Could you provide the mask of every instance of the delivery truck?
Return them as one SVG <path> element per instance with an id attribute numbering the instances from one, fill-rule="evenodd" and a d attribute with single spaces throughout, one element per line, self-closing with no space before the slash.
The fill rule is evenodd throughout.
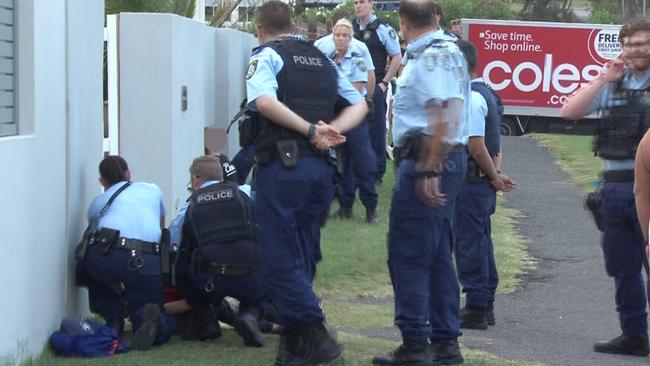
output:
<path id="1" fill-rule="evenodd" d="M 476 46 L 478 54 L 477 74 L 499 94 L 505 107 L 502 131 L 503 135 L 518 135 L 529 132 L 590 133 L 597 115 L 592 115 L 578 122 L 565 121 L 560 118 L 560 109 L 570 95 L 580 87 L 599 75 L 604 63 L 616 57 L 623 50 L 618 38 L 620 26 L 614 25 L 473 19 L 462 19 L 463 38 L 471 42 Z"/>

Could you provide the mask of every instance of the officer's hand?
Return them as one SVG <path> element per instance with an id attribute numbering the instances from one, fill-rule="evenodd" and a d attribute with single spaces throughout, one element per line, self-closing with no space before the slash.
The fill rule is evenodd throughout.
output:
<path id="1" fill-rule="evenodd" d="M 326 124 L 322 121 L 319 121 L 316 125 L 316 132 L 310 141 L 315 147 L 321 150 L 325 150 L 338 145 L 346 141 L 346 137 L 341 134 L 338 130 L 333 127 Z"/>
<path id="2" fill-rule="evenodd" d="M 386 92 L 387 88 L 388 87 L 384 85 L 386 84 L 380 82 L 380 83 L 377 84 L 376 87 L 381 89 L 383 91 L 381 92 Z"/>
<path id="3" fill-rule="evenodd" d="M 623 77 L 624 73 L 624 69 L 625 63 L 620 54 L 618 57 L 605 63 L 602 72 L 602 77 L 608 82 L 615 82 L 619 80 Z"/>
<path id="4" fill-rule="evenodd" d="M 420 178 L 415 180 L 415 191 L 416 195 L 420 201 L 427 205 L 432 206 L 441 206 L 445 204 L 446 200 L 445 195 L 441 192 L 440 187 L 440 181 L 439 177 L 429 177 L 425 178 Z"/>
<path id="5" fill-rule="evenodd" d="M 498 174 L 497 179 L 491 181 L 492 186 L 496 189 L 505 192 L 509 192 L 513 190 L 517 185 L 517 183 L 508 176 L 503 174 Z"/>

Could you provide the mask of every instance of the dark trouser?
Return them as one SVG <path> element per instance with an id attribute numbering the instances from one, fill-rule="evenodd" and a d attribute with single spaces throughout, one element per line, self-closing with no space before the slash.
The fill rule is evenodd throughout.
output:
<path id="1" fill-rule="evenodd" d="M 323 314 L 319 305 L 320 300 L 313 291 L 312 284 L 316 271 L 316 264 L 322 257 L 320 247 L 320 223 L 333 197 L 334 168 L 321 157 L 299 157 L 296 168 L 286 169 L 279 160 L 271 162 L 259 168 L 256 174 L 255 187 L 256 195 L 255 212 L 258 227 L 257 236 L 260 243 L 260 255 L 264 276 L 274 302 L 277 306 L 280 324 L 289 327 L 298 323 L 323 320 Z"/>
<path id="2" fill-rule="evenodd" d="M 386 100 L 386 92 L 382 91 L 380 87 L 376 86 L 373 97 L 374 109 L 374 113 L 370 115 L 368 119 L 369 125 L 369 132 L 372 148 L 375 154 L 377 163 L 376 176 L 376 180 L 381 180 L 386 170 L 386 131 L 386 111 L 387 107 Z"/>
<path id="3" fill-rule="evenodd" d="M 239 181 L 237 183 L 241 185 L 245 183 L 254 163 L 255 151 L 254 145 L 247 145 L 242 148 L 232 159 L 231 163 L 236 167 Z"/>
<path id="4" fill-rule="evenodd" d="M 375 187 L 376 171 L 376 158 L 371 146 L 368 131 L 368 123 L 365 119 L 356 127 L 345 135 L 347 139 L 344 145 L 344 172 L 340 181 L 343 191 L 342 196 L 338 199 L 341 206 L 347 208 L 352 208 L 355 198 L 356 186 L 359 186 L 359 196 L 361 201 L 366 208 L 372 209 L 376 208 L 378 199 Z"/>
<path id="5" fill-rule="evenodd" d="M 164 293 L 163 282 L 163 277 L 160 273 L 160 256 L 142 252 L 143 266 L 135 270 L 128 264 L 131 257 L 131 251 L 115 248 L 107 257 L 101 254 L 98 247 L 92 245 L 88 250 L 83 267 L 92 280 L 88 287 L 91 307 L 91 311 L 99 314 L 106 320 L 107 324 L 112 324 L 123 319 L 125 312 L 125 306 L 124 297 L 117 287 L 121 282 L 124 286 L 128 306 L 126 309 L 133 324 L 133 329 L 137 330 L 142 323 L 141 310 L 144 305 L 150 303 L 158 304 L 162 310 Z M 154 344 L 161 344 L 167 341 L 175 331 L 175 322 L 172 316 L 164 314 L 160 319 L 159 330 Z"/>
<path id="6" fill-rule="evenodd" d="M 458 273 L 460 282 L 466 295 L 466 305 L 482 308 L 487 308 L 489 303 L 494 301 L 495 293 L 498 283 L 498 275 L 495 260 L 493 243 L 491 237 L 491 221 L 490 216 L 495 212 L 496 204 L 496 193 L 487 178 L 478 183 L 464 182 L 461 195 L 456 210 L 454 229 L 456 236 L 455 254 Z"/>
<path id="7" fill-rule="evenodd" d="M 620 182 L 618 183 L 605 183 L 602 192 L 602 212 L 606 219 L 602 242 L 606 272 L 615 279 L 615 295 L 616 309 L 619 314 L 619 321 L 623 333 L 632 334 L 647 334 L 646 295 L 641 272 L 645 255 L 645 245 L 641 230 L 638 224 L 633 191 L 633 182 Z"/>
<path id="8" fill-rule="evenodd" d="M 396 182 L 392 197 L 388 238 L 388 264 L 395 295 L 395 322 L 401 331 L 404 342 L 415 343 L 423 343 L 429 340 L 455 338 L 460 335 L 458 316 L 459 308 L 459 291 L 458 280 L 451 258 L 452 241 L 451 218 L 450 210 L 454 204 L 438 207 L 427 206 L 418 199 L 414 190 L 414 182 L 411 176 L 416 161 L 408 159 L 401 162 L 396 173 Z M 463 179 L 466 162 L 463 153 L 451 153 L 448 165 L 449 169 L 444 171 L 442 179 L 442 189 L 447 195 L 449 202 L 453 201 L 458 190 L 459 182 Z"/>
<path id="9" fill-rule="evenodd" d="M 271 309 L 270 302 L 265 289 L 261 275 L 258 270 L 252 275 L 238 276 L 211 276 L 205 273 L 192 274 L 189 260 L 179 261 L 177 268 L 181 286 L 186 301 L 193 307 L 199 304 L 212 304 L 219 305 L 223 301 L 225 297 L 231 297 L 239 300 L 239 305 L 240 309 L 251 308 L 255 308 L 261 316 L 265 316 Z M 205 289 L 211 281 L 213 289 L 210 292 Z"/>

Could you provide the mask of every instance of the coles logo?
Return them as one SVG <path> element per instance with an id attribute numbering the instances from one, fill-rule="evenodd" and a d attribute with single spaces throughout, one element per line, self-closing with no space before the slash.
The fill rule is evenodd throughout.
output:
<path id="1" fill-rule="evenodd" d="M 608 61 L 617 57 L 622 51 L 622 46 L 618 39 L 618 31 L 614 30 L 593 29 L 589 36 L 588 47 L 590 55 L 593 59 L 593 60 L 599 64 L 603 64 Z"/>

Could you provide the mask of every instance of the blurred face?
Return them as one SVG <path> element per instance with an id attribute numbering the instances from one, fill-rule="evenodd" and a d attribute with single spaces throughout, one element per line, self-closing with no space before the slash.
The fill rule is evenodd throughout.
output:
<path id="1" fill-rule="evenodd" d="M 639 71 L 647 70 L 650 66 L 650 31 L 638 31 L 623 39 L 623 57 L 626 64 Z"/>
<path id="2" fill-rule="evenodd" d="M 366 18 L 370 16 L 372 10 L 373 4 L 373 2 L 369 0 L 354 0 L 354 2 L 355 14 L 357 18 Z"/>
<path id="3" fill-rule="evenodd" d="M 336 49 L 345 51 L 349 48 L 352 36 L 352 30 L 345 26 L 336 26 L 333 31 L 333 37 L 335 44 Z"/>

